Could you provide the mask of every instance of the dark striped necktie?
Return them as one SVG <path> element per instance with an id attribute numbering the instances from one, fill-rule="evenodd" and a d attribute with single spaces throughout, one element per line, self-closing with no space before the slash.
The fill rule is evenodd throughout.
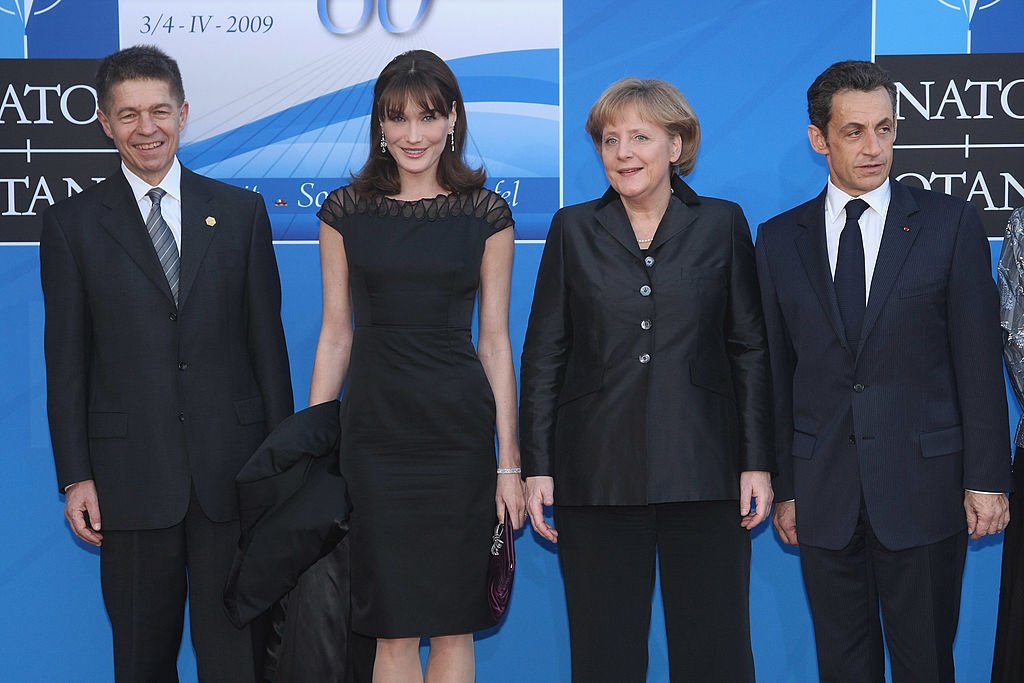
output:
<path id="1" fill-rule="evenodd" d="M 178 303 L 178 296 L 180 273 L 180 259 L 178 249 L 171 231 L 162 214 L 160 203 L 166 191 L 160 188 L 153 188 L 145 195 L 152 200 L 152 207 L 146 222 L 146 227 L 154 245 L 155 250 L 172 293 L 176 304 Z"/>

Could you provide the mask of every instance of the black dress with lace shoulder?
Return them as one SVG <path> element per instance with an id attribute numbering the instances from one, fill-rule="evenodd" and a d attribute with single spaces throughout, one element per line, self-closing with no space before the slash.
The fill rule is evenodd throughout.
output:
<path id="1" fill-rule="evenodd" d="M 472 342 L 471 328 L 485 242 L 494 233 L 513 226 L 511 213 L 503 198 L 485 189 L 409 202 L 378 196 L 365 197 L 344 186 L 330 194 L 317 216 L 343 235 L 355 325 L 347 382 L 341 405 L 341 464 L 353 505 L 350 534 L 353 630 L 376 637 L 432 636 L 474 632 L 492 625 L 485 595 L 490 539 L 495 521 L 495 407 L 493 395 Z"/>

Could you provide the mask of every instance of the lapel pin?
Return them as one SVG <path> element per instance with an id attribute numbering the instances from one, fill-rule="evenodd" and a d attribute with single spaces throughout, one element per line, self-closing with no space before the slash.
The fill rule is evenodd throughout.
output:
<path id="1" fill-rule="evenodd" d="M 213 216 L 208 216 L 205 220 L 206 225 L 211 228 L 215 227 L 217 221 L 216 220 Z M 907 229 L 906 227 L 905 230 Z"/>
<path id="2" fill-rule="evenodd" d="M 909 233 L 911 230 L 912 229 L 908 226 L 904 226 L 903 229 L 904 232 Z"/>

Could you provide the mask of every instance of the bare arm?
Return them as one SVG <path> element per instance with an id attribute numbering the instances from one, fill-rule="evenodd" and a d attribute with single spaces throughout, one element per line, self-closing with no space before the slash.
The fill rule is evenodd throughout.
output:
<path id="1" fill-rule="evenodd" d="M 320 252 L 323 288 L 323 308 L 321 329 L 317 345 L 311 382 L 309 404 L 313 405 L 336 399 L 340 393 L 348 371 L 353 335 L 348 266 L 343 236 L 337 231 L 321 221 L 320 228 Z"/>
<path id="2" fill-rule="evenodd" d="M 513 229 L 504 229 L 487 239 L 480 270 L 479 326 L 478 355 L 494 396 L 496 408 L 496 425 L 499 450 L 498 467 L 503 468 L 520 468 L 520 457 L 517 434 L 516 403 L 516 387 L 508 325 L 512 262 L 514 249 Z M 499 474 L 496 494 L 497 516 L 501 519 L 507 506 L 515 529 L 520 528 L 525 518 L 525 504 L 521 480 L 518 474 Z"/>

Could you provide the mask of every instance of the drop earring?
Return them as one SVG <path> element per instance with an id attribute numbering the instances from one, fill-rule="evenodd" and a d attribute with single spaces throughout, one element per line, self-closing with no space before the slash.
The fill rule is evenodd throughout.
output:
<path id="1" fill-rule="evenodd" d="M 451 152 L 455 152 L 454 130 L 454 125 L 453 125 L 450 131 L 451 147 Z"/>
<path id="2" fill-rule="evenodd" d="M 387 154 L 387 142 L 385 138 L 383 130 L 382 129 L 381 136 L 379 145 L 382 154 Z"/>

